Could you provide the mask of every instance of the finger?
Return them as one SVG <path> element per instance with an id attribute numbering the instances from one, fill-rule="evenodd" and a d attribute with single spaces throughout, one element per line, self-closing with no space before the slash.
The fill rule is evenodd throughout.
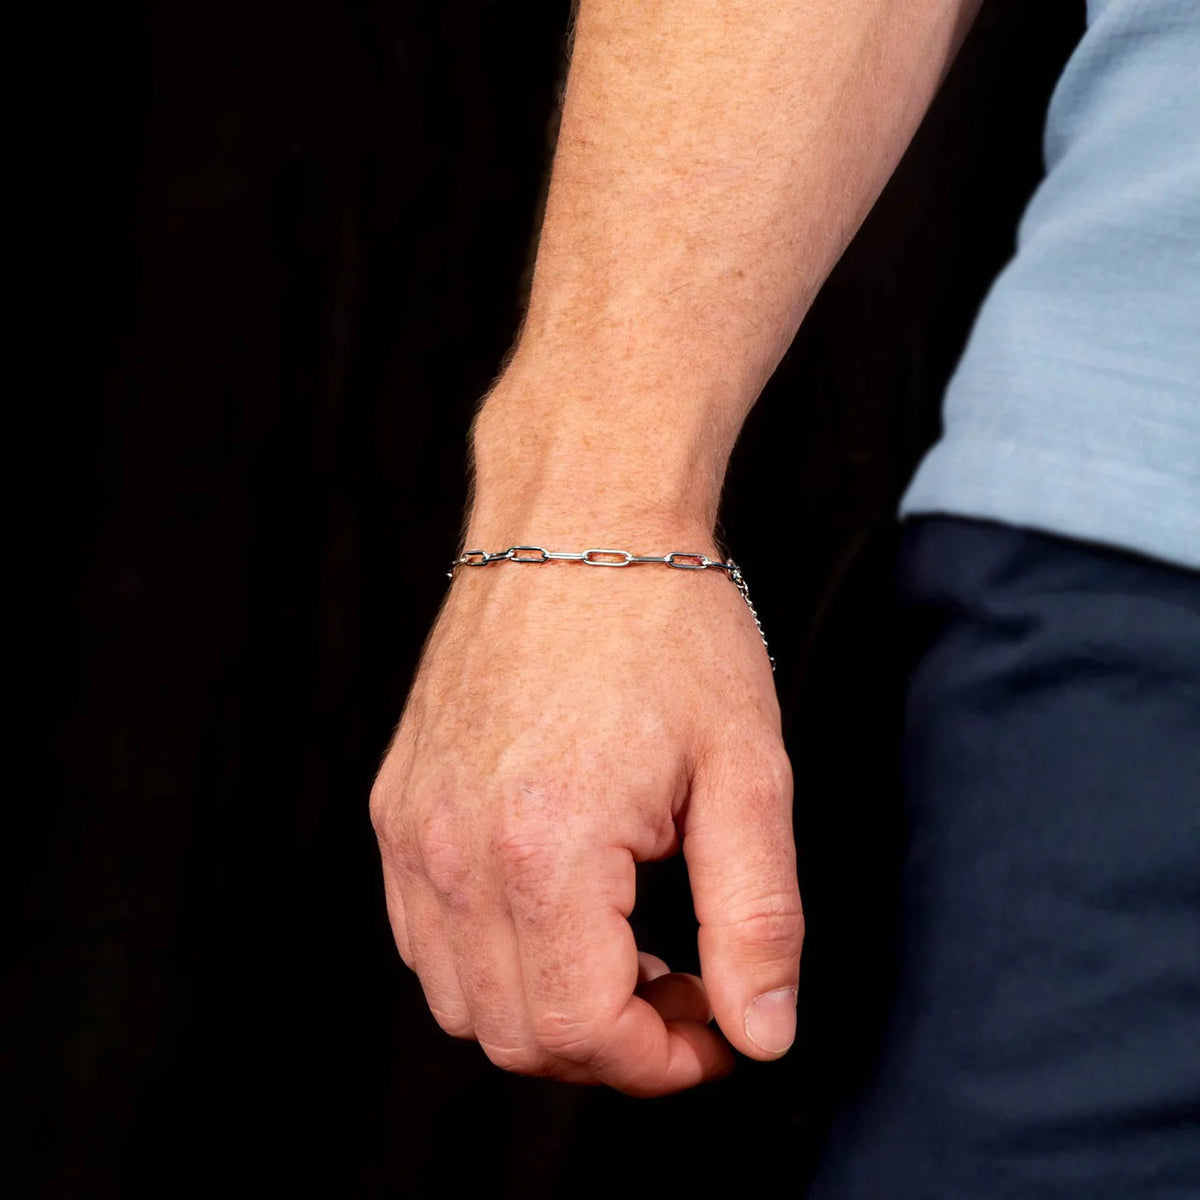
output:
<path id="1" fill-rule="evenodd" d="M 669 973 L 670 969 L 667 963 L 662 959 L 648 953 L 638 951 L 638 982 L 639 986 Z"/>
<path id="2" fill-rule="evenodd" d="M 388 858 L 384 855 L 382 866 L 387 911 L 394 939 L 401 958 L 410 969 L 415 969 L 413 956 L 399 879 L 397 874 L 390 864 Z"/>
<path id="3" fill-rule="evenodd" d="M 712 1013 L 702 981 L 698 976 L 682 973 L 667 973 L 638 986 L 637 995 L 649 1003 L 664 1021 L 680 1020 L 706 1024 L 712 1019 Z"/>
<path id="4" fill-rule="evenodd" d="M 693 1020 L 666 1020 L 648 1001 L 634 994 L 639 972 L 638 952 L 627 917 L 633 906 L 635 882 L 634 861 L 629 849 L 581 847 L 575 854 L 548 836 L 543 843 L 526 837 L 519 855 L 512 856 L 504 877 L 509 908 L 513 916 L 533 1029 L 541 1047 L 564 1063 L 585 1069 L 592 1078 L 631 1095 L 660 1095 L 686 1088 L 729 1071 L 733 1059 L 722 1038 L 704 1024 Z"/>
<path id="5" fill-rule="evenodd" d="M 477 1041 L 491 1062 L 502 1069 L 521 1075 L 555 1078 L 565 1082 L 594 1083 L 596 1078 L 585 1067 L 560 1059 L 539 1043 L 526 996 L 516 936 L 508 909 L 488 906 L 486 917 L 466 917 L 443 910 L 443 920 Z"/>
<path id="6" fill-rule="evenodd" d="M 411 884 L 404 893 L 404 906 L 408 938 L 413 958 L 413 967 L 418 976 L 429 1008 L 439 1026 L 452 1036 L 467 1039 L 475 1036 L 473 1018 L 459 978 L 454 954 L 445 931 L 441 909 L 437 900 L 429 890 L 420 884 Z"/>
<path id="7" fill-rule="evenodd" d="M 572 1064 L 564 1064 L 540 1046 L 534 1030 L 526 998 L 515 929 L 498 876 L 488 857 L 473 841 L 470 829 L 456 816 L 440 814 L 426 821 L 417 842 L 418 869 L 428 887 L 426 893 L 437 906 L 446 957 L 451 962 L 468 1011 L 473 1034 L 490 1061 L 506 1070 L 528 1075 L 551 1075 L 569 1080 L 581 1077 Z"/>
<path id="8" fill-rule="evenodd" d="M 680 1091 L 729 1074 L 736 1062 L 726 1042 L 703 1020 L 666 1018 L 648 1001 L 633 995 L 612 1026 L 599 1028 L 590 1039 L 573 1038 L 572 1056 L 589 1070 L 595 1080 L 632 1096 L 653 1097 Z"/>
<path id="9" fill-rule="evenodd" d="M 511 917 L 501 895 L 484 893 L 467 898 L 440 897 L 443 922 L 474 1028 L 475 1035 L 488 1059 L 503 1069 L 525 1075 L 554 1075 L 560 1063 L 539 1044 L 526 1000 L 520 957 Z"/>
<path id="10" fill-rule="evenodd" d="M 743 747 L 703 762 L 695 775 L 684 824 L 684 848 L 698 921 L 702 978 L 719 1027 L 738 1050 L 756 1059 L 774 1059 L 785 1053 L 794 1040 L 796 1025 L 795 1003 L 804 926 L 797 880 L 791 816 L 792 782 L 790 765 L 781 751 L 748 758 Z"/>

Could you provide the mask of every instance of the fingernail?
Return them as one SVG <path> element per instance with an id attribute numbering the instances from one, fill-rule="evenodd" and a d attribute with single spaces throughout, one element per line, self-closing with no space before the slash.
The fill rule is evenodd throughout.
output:
<path id="1" fill-rule="evenodd" d="M 767 1053 L 782 1054 L 793 1044 L 796 1031 L 796 1004 L 797 988 L 787 987 L 761 994 L 751 1003 L 747 1011 L 744 1024 L 747 1035 L 754 1043 Z"/>

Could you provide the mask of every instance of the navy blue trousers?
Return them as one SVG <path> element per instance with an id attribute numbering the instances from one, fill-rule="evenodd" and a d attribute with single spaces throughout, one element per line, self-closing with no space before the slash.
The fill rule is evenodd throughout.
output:
<path id="1" fill-rule="evenodd" d="M 1124 551 L 986 521 L 934 514 L 905 521 L 895 575 L 907 635 L 916 641 L 906 685 L 903 765 L 907 822 L 900 985 L 873 1082 L 836 1124 L 809 1195 L 814 1200 L 992 1200 L 1181 1200 L 1200 1199 L 1200 574 Z"/>

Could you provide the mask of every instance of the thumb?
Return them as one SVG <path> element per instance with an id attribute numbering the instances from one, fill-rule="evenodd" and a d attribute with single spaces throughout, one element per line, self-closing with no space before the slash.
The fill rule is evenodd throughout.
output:
<path id="1" fill-rule="evenodd" d="M 699 947 L 702 977 L 717 1025 L 736 1049 L 753 1058 L 767 1060 L 781 1056 L 793 1042 L 796 1029 L 796 992 L 804 927 L 797 877 L 791 814 L 793 773 L 782 747 L 752 753 L 743 743 L 697 765 L 684 822 L 683 845 L 699 927 Z"/>

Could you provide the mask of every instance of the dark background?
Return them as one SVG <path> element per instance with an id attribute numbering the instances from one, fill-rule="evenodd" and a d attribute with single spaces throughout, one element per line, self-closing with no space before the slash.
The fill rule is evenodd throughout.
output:
<path id="1" fill-rule="evenodd" d="M 51 739 L 48 787 L 21 848 L 20 898 L 35 940 L 15 973 L 29 1194 L 78 1197 L 230 1195 L 441 1196 L 451 1187 L 530 1197 L 715 1184 L 732 1173 L 755 1188 L 779 1169 L 800 1186 L 828 1112 L 866 1070 L 886 987 L 899 820 L 897 742 L 905 650 L 888 589 L 897 498 L 938 428 L 939 397 L 988 282 L 1012 250 L 1017 217 L 1040 172 L 1040 125 L 1053 81 L 1083 26 L 1083 3 L 991 2 L 896 177 L 834 275 L 748 424 L 731 469 L 723 532 L 747 572 L 773 648 L 797 782 L 797 823 L 808 925 L 799 1045 L 778 1065 L 743 1064 L 727 1081 L 654 1102 L 504 1075 L 438 1030 L 390 943 L 366 794 L 442 592 L 462 513 L 465 426 L 515 332 L 553 131 L 569 3 L 506 6 L 491 2 L 241 4 L 179 0 L 106 9 L 76 32 L 94 68 L 72 109 L 65 243 L 82 251 L 62 290 L 70 365 L 79 374 L 79 412 L 55 431 L 57 486 L 44 502 L 55 524 L 46 691 L 31 699 Z M 694 967 L 694 930 L 681 867 L 646 870 L 635 920 L 646 948 Z"/>

